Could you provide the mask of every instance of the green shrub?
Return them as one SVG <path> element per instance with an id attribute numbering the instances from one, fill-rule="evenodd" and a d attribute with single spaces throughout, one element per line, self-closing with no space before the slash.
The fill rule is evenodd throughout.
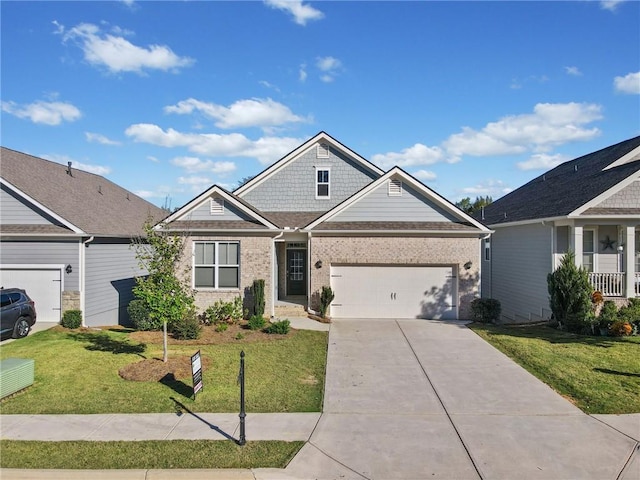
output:
<path id="1" fill-rule="evenodd" d="M 266 323 L 264 317 L 255 315 L 254 315 L 249 319 L 248 323 L 248 327 L 252 330 L 258 330 L 263 329 Z"/>
<path id="2" fill-rule="evenodd" d="M 629 298 L 627 306 L 621 307 L 618 313 L 618 319 L 636 326 L 635 329 L 637 332 L 640 328 L 640 298 Z"/>
<path id="3" fill-rule="evenodd" d="M 471 303 L 471 314 L 474 321 L 485 323 L 496 323 L 499 321 L 501 312 L 501 305 L 499 300 L 490 298 L 476 298 Z"/>
<path id="4" fill-rule="evenodd" d="M 223 323 L 215 326 L 215 331 L 219 333 L 221 333 L 227 330 L 228 328 L 228 324 L 224 323 Z"/>
<path id="5" fill-rule="evenodd" d="M 129 304 L 127 308 L 130 320 L 135 328 L 142 331 L 159 330 L 162 328 L 162 323 L 161 319 L 154 320 L 150 318 L 149 309 L 145 301 L 141 299 L 134 299 Z"/>
<path id="6" fill-rule="evenodd" d="M 609 334 L 612 336 L 626 336 L 631 335 L 632 331 L 632 325 L 627 322 L 620 320 L 616 320 L 618 321 L 613 322 L 609 328 Z"/>
<path id="7" fill-rule="evenodd" d="M 547 276 L 548 291 L 550 296 L 550 307 L 553 313 L 555 320 L 569 331 L 574 332 L 580 332 L 586 327 L 590 327 L 591 301 L 592 287 L 588 279 L 588 274 L 585 268 L 575 266 L 575 255 L 572 251 L 563 256 L 560 267 Z"/>
<path id="8" fill-rule="evenodd" d="M 333 299 L 334 301 L 335 295 L 330 286 L 323 286 L 320 297 L 320 315 L 322 318 L 326 318 L 326 314 Z"/>
<path id="9" fill-rule="evenodd" d="M 82 324 L 82 314 L 81 310 L 68 310 L 64 312 L 61 323 L 63 327 L 71 329 L 79 328 Z"/>
<path id="10" fill-rule="evenodd" d="M 236 335 L 235 339 L 237 340 L 241 340 L 245 338 L 245 336 L 242 332 L 238 332 Z"/>
<path id="11" fill-rule="evenodd" d="M 610 300 L 605 301 L 598 317 L 598 324 L 600 328 L 607 328 L 614 322 L 618 319 L 618 310 L 616 304 Z"/>
<path id="12" fill-rule="evenodd" d="M 265 306 L 265 298 L 264 293 L 265 281 L 262 279 L 257 279 L 253 281 L 251 289 L 254 301 L 253 310 L 253 316 L 264 316 Z"/>
<path id="13" fill-rule="evenodd" d="M 284 320 L 274 322 L 269 325 L 264 329 L 265 333 L 272 334 L 278 334 L 285 335 L 289 333 L 290 329 L 290 321 L 286 319 Z"/>
<path id="14" fill-rule="evenodd" d="M 174 338 L 182 340 L 190 340 L 199 338 L 202 328 L 194 311 L 192 311 L 180 320 L 174 322 L 171 328 Z"/>
<path id="15" fill-rule="evenodd" d="M 223 300 L 219 300 L 207 308 L 202 318 L 202 322 L 207 325 L 217 325 L 222 323 L 231 324 L 237 323 L 242 319 L 243 311 L 242 298 L 238 296 L 228 303 Z"/>

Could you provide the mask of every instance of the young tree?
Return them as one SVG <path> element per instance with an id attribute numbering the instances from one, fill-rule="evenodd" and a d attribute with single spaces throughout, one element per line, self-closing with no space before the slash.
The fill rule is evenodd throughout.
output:
<path id="1" fill-rule="evenodd" d="M 548 291 L 550 296 L 550 307 L 556 320 L 562 325 L 566 326 L 567 330 L 578 332 L 587 325 L 591 314 L 591 297 L 593 289 L 588 279 L 588 273 L 584 268 L 575 266 L 575 256 L 574 252 L 569 252 L 561 259 L 561 264 L 557 270 L 547 276 Z"/>
<path id="2" fill-rule="evenodd" d="M 475 200 L 472 203 L 470 197 L 466 197 L 457 202 L 456 206 L 469 215 L 481 210 L 484 207 L 488 205 L 493 201 L 491 196 L 477 196 Z"/>
<path id="3" fill-rule="evenodd" d="M 173 235 L 155 229 L 149 220 L 144 225 L 145 238 L 136 239 L 133 244 L 140 267 L 147 270 L 147 277 L 137 277 L 133 292 L 137 299 L 147 308 L 149 323 L 152 329 L 159 329 L 164 326 L 165 338 L 165 362 L 167 361 L 166 340 L 166 329 L 181 321 L 187 316 L 195 312 L 194 297 L 193 292 L 177 277 L 177 273 L 184 248 L 185 237 Z"/>

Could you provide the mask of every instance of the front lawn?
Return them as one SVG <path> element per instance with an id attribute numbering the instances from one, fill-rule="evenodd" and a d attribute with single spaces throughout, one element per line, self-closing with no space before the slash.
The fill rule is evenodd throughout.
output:
<path id="1" fill-rule="evenodd" d="M 572 401 L 587 414 L 613 414 L 640 413 L 640 336 L 626 337 L 588 337 L 564 332 L 545 326 L 512 327 L 481 324 L 473 324 L 469 327 L 487 341 L 555 390 Z"/>
<path id="2" fill-rule="evenodd" d="M 241 339 L 231 338 L 220 344 L 171 343 L 169 347 L 169 360 L 187 360 L 200 349 L 203 362 L 203 389 L 194 401 L 192 397 L 190 370 L 185 377 L 179 373 L 166 375 L 159 381 L 133 381 L 122 379 L 119 370 L 138 362 L 162 358 L 162 343 L 142 343 L 132 339 L 133 332 L 125 329 L 71 331 L 57 327 L 2 346 L 0 358 L 16 357 L 35 359 L 35 384 L 24 391 L 1 401 L 0 410 L 1 414 L 82 414 L 105 413 L 159 413 L 176 411 L 176 400 L 194 412 L 237 412 L 239 408 L 239 388 L 237 383 L 240 350 L 245 350 L 246 378 L 246 412 L 304 412 L 321 410 L 324 382 L 328 333 L 292 330 L 289 335 L 264 337 L 247 330 Z"/>
<path id="3" fill-rule="evenodd" d="M 284 468 L 305 442 L 291 442 L 271 441 L 249 442 L 241 447 L 230 441 L 184 440 L 163 441 L 107 442 L 73 441 L 62 442 L 1 440 L 0 447 L 2 453 L 0 464 L 1 468 L 40 469 L 88 469 L 92 470 L 113 469 L 146 469 L 235 468 Z"/>

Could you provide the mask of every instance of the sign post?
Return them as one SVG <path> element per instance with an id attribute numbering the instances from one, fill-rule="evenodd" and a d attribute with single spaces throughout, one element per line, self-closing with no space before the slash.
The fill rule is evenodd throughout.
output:
<path id="1" fill-rule="evenodd" d="M 202 377 L 202 368 L 200 350 L 198 350 L 191 358 L 192 373 L 193 385 L 193 389 L 194 401 L 197 394 L 203 388 Z"/>
<path id="2" fill-rule="evenodd" d="M 244 366 L 244 362 L 245 352 L 241 350 L 240 357 L 240 369 L 238 379 L 240 386 L 240 412 L 239 416 L 240 420 L 240 436 L 237 444 L 241 446 L 246 444 L 245 427 L 245 420 L 246 416 L 245 409 L 245 383 Z"/>

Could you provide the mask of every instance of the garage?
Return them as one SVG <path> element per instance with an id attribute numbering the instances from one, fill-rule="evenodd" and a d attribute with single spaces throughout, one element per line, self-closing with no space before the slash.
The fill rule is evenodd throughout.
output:
<path id="1" fill-rule="evenodd" d="M 331 305 L 331 316 L 338 318 L 410 318 L 453 319 L 457 318 L 457 280 L 456 275 L 457 267 L 452 266 L 394 265 L 331 265 L 331 287 L 336 295 Z"/>
<path id="2" fill-rule="evenodd" d="M 46 267 L 35 267 L 31 268 L 17 267 L 5 267 L 3 266 L 0 271 L 0 286 L 7 288 L 23 288 L 35 303 L 37 315 L 37 322 L 59 322 L 61 313 L 61 297 L 62 285 L 61 276 L 62 268 L 57 266 L 52 268 Z"/>

